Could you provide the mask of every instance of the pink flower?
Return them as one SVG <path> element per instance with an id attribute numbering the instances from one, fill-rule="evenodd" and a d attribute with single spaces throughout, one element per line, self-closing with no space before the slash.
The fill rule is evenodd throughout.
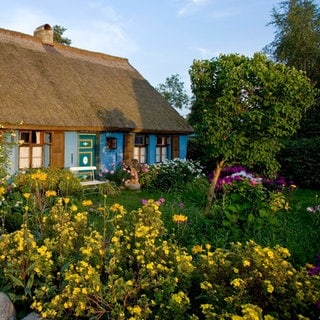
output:
<path id="1" fill-rule="evenodd" d="M 158 205 L 160 205 L 165 202 L 165 199 L 163 198 L 159 198 L 157 202 Z"/>

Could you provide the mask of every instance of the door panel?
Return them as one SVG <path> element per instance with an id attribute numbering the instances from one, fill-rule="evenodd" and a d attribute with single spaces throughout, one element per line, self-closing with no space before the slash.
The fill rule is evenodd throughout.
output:
<path id="1" fill-rule="evenodd" d="M 95 166 L 95 160 L 96 156 L 95 152 L 96 144 L 96 135 L 94 134 L 80 134 L 79 137 L 79 166 Z"/>

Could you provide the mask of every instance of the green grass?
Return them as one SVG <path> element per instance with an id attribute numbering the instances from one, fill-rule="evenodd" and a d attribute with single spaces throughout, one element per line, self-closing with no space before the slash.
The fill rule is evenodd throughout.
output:
<path id="1" fill-rule="evenodd" d="M 227 248 L 231 242 L 241 241 L 242 242 L 251 239 L 264 246 L 268 246 L 272 247 L 278 245 L 288 248 L 291 254 L 290 261 L 296 266 L 301 266 L 305 264 L 314 262 L 316 257 L 320 252 L 320 211 L 317 215 L 309 213 L 306 209 L 309 206 L 313 206 L 317 197 L 318 191 L 312 190 L 302 190 L 298 189 L 288 195 L 290 210 L 277 213 L 278 217 L 276 226 L 272 228 L 265 227 L 263 230 L 254 230 L 250 233 L 241 233 L 236 234 L 225 228 L 223 228 L 212 218 L 205 217 L 203 213 L 205 193 L 198 188 L 197 190 L 189 190 L 183 193 L 174 193 L 156 192 L 150 193 L 144 190 L 136 191 L 122 191 L 117 195 L 107 197 L 107 205 L 109 206 L 116 202 L 124 206 L 127 211 L 137 210 L 142 204 L 142 199 L 155 199 L 164 198 L 165 200 L 160 209 L 162 213 L 164 224 L 168 232 L 167 236 L 172 238 L 175 237 L 181 246 L 191 249 L 193 245 L 210 243 L 213 247 Z M 184 225 L 178 225 L 172 221 L 173 214 L 182 214 L 188 216 L 188 223 Z M 101 201 L 102 198 L 100 194 L 94 201 Z"/>
<path id="2" fill-rule="evenodd" d="M 282 212 L 280 217 L 281 225 L 277 237 L 282 245 L 288 248 L 292 254 L 292 263 L 302 265 L 308 262 L 313 262 L 315 258 L 320 252 L 320 212 L 317 214 L 311 213 L 307 211 L 307 207 L 315 205 L 319 191 L 311 190 L 298 190 L 289 195 L 289 201 L 291 210 L 287 212 Z"/>

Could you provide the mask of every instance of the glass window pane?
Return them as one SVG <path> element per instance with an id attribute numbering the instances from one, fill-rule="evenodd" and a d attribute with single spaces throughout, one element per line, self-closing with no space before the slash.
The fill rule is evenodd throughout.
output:
<path id="1" fill-rule="evenodd" d="M 42 166 L 42 147 L 32 147 L 32 168 L 38 168 Z"/>
<path id="2" fill-rule="evenodd" d="M 19 150 L 19 169 L 28 168 L 29 168 L 30 163 L 29 156 L 29 147 L 20 147 Z"/>

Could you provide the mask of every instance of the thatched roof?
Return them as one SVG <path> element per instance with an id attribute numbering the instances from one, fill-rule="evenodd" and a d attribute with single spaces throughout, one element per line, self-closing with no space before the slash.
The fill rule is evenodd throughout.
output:
<path id="1" fill-rule="evenodd" d="M 42 44 L 41 40 L 33 36 L 7 30 L 0 28 L 0 124 L 6 127 L 41 128 L 49 130 L 85 130 L 106 131 L 114 130 L 142 132 L 189 133 L 193 130 L 175 109 L 168 105 L 164 98 L 152 87 L 126 59 L 65 46 L 57 43 L 52 46 Z"/>

